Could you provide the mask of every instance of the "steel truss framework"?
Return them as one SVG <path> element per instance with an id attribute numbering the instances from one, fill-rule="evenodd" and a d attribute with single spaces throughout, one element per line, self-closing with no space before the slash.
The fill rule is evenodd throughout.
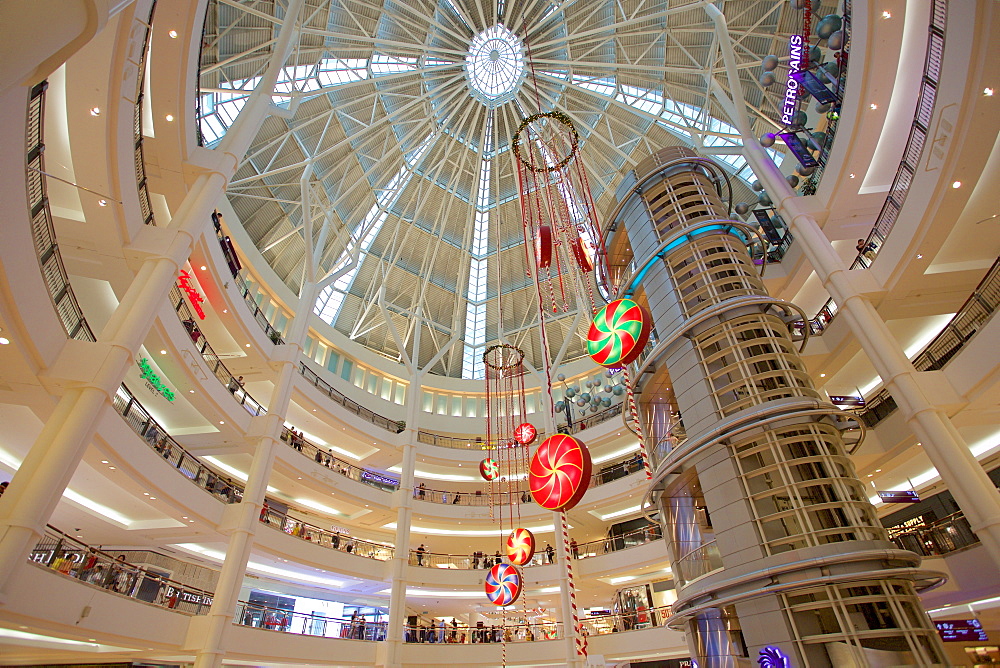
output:
<path id="1" fill-rule="evenodd" d="M 262 256 L 296 294 L 303 285 L 307 253 L 315 259 L 315 276 L 337 276 L 321 291 L 316 310 L 339 331 L 368 348 L 431 373 L 461 377 L 469 347 L 504 341 L 523 349 L 528 368 L 542 368 L 534 289 L 525 264 L 510 140 L 522 118 L 538 111 L 562 110 L 580 131 L 581 152 L 599 212 L 614 206 L 614 190 L 634 165 L 663 146 L 687 145 L 721 160 L 742 180 L 742 199 L 752 199 L 745 182 L 754 178 L 741 153 L 744 139 L 776 129 L 782 93 L 762 88 L 757 79 L 762 56 L 786 53 L 788 37 L 799 30 L 800 14 L 785 0 L 727 0 L 720 4 L 729 31 L 719 31 L 701 1 L 521 0 L 517 2 L 308 0 L 299 17 L 286 17 L 283 0 L 210 0 L 207 11 L 200 77 L 199 118 L 204 142 L 211 147 L 225 133 L 263 72 L 281 24 L 289 18 L 301 21 L 301 32 L 272 96 L 280 110 L 265 122 L 228 190 L 231 203 Z M 507 102 L 491 109 L 472 95 L 464 68 L 472 37 L 500 23 L 524 41 L 532 69 Z M 587 318 L 572 311 L 547 325 L 548 344 L 566 361 L 584 355 Z M 720 34 L 735 55 L 736 68 L 727 71 L 722 62 Z M 734 101 L 742 99 L 751 126 L 740 133 Z"/>

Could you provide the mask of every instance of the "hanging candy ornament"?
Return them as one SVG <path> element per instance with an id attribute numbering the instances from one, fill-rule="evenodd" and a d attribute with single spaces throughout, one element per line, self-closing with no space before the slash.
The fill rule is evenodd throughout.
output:
<path id="1" fill-rule="evenodd" d="M 551 266 L 552 256 L 553 245 L 550 225 L 541 225 L 538 230 L 538 234 L 535 239 L 536 260 L 539 268 L 545 269 Z"/>
<path id="2" fill-rule="evenodd" d="M 563 434 L 556 434 L 544 440 L 538 448 L 532 458 L 529 469 L 529 488 L 535 501 L 544 508 L 556 511 L 568 510 L 575 506 L 583 496 L 589 484 L 592 471 L 592 463 L 589 451 L 583 443 L 574 437 Z"/>
<path id="3" fill-rule="evenodd" d="M 499 563 L 490 568 L 485 580 L 485 593 L 490 602 L 498 606 L 506 606 L 516 602 L 521 592 L 522 586 L 520 573 L 514 565 Z"/>
<path id="4" fill-rule="evenodd" d="M 650 315 L 646 309 L 630 299 L 620 299 L 611 302 L 597 313 L 588 332 L 587 349 L 588 353 L 595 362 L 605 367 L 617 367 L 631 363 L 640 355 L 648 340 L 652 328 Z"/>
<path id="5" fill-rule="evenodd" d="M 506 541 L 506 551 L 509 561 L 515 565 L 521 566 L 529 562 L 533 556 L 535 551 L 535 541 L 532 532 L 524 528 L 516 528 L 509 535 Z"/>
<path id="6" fill-rule="evenodd" d="M 499 467 L 495 460 L 491 458 L 485 458 L 480 463 L 479 468 L 481 476 L 487 481 L 491 481 L 495 479 L 499 476 Z"/>
<path id="7" fill-rule="evenodd" d="M 514 437 L 517 443 L 521 445 L 528 445 L 534 441 L 537 435 L 537 429 L 530 423 L 525 422 L 517 426 L 514 431 Z"/>

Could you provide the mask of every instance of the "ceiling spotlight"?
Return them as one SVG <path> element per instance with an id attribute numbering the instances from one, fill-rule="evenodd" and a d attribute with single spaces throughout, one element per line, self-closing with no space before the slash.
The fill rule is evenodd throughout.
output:
<path id="1" fill-rule="evenodd" d="M 952 188 L 955 189 L 956 189 L 960 188 L 962 184 L 961 181 L 954 181 L 952 184 Z"/>
<path id="2" fill-rule="evenodd" d="M 224 313 L 228 313 L 228 309 L 224 309 L 223 312 Z"/>
<path id="3" fill-rule="evenodd" d="M 250 348 L 252 344 L 248 343 L 246 344 L 245 345 L 246 348 Z"/>
<path id="4" fill-rule="evenodd" d="M 825 378 L 826 376 L 825 372 L 824 373 L 819 374 L 820 379 L 821 378 Z"/>
<path id="5" fill-rule="evenodd" d="M 188 391 L 190 392 L 188 393 L 194 393 L 196 392 L 192 389 Z"/>
<path id="6" fill-rule="evenodd" d="M 111 470 L 116 470 L 116 467 L 112 466 L 107 467 Z"/>
<path id="7" fill-rule="evenodd" d="M 994 89 L 990 87 L 986 87 L 983 91 L 984 96 L 993 96 L 994 94 Z"/>
<path id="8" fill-rule="evenodd" d="M 878 106 L 876 103 L 872 103 L 869 105 L 871 110 L 877 110 Z"/>
<path id="9" fill-rule="evenodd" d="M 164 355 L 168 352 L 164 349 L 161 349 L 160 352 L 160 354 Z"/>
<path id="10" fill-rule="evenodd" d="M 856 176 L 854 173 L 850 173 L 849 176 L 849 178 L 853 179 L 857 177 Z"/>
<path id="11" fill-rule="evenodd" d="M 225 423 L 225 421 L 221 421 L 220 419 L 219 423 L 220 425 L 224 425 Z"/>
<path id="12" fill-rule="evenodd" d="M 205 271 L 207 268 L 207 266 L 205 265 L 201 265 L 200 269 L 203 271 Z"/>
<path id="13" fill-rule="evenodd" d="M 174 120 L 174 116 L 171 114 L 167 114 L 166 116 L 165 114 L 165 119 L 167 122 L 171 122 Z"/>
<path id="14" fill-rule="evenodd" d="M 95 117 L 100 116 L 101 111 L 100 108 L 95 106 L 90 109 L 90 114 Z"/>
<path id="15" fill-rule="evenodd" d="M 98 202 L 99 206 L 104 207 L 108 206 L 107 205 L 107 201 L 104 199 L 99 199 Z"/>
<path id="16" fill-rule="evenodd" d="M 892 14 L 888 11 L 883 11 L 882 13 L 882 17 L 883 19 L 887 19 L 891 18 Z"/>
<path id="17" fill-rule="evenodd" d="M 916 257 L 916 259 L 922 259 L 923 257 L 923 255 L 921 254 L 917 254 Z"/>
<path id="18" fill-rule="evenodd" d="M 8 338 L 4 337 L 0 337 L 0 345 L 8 345 L 10 342 Z"/>
<path id="19" fill-rule="evenodd" d="M 101 460 L 101 463 L 103 464 L 107 464 L 110 462 L 107 460 Z"/>
<path id="20" fill-rule="evenodd" d="M 178 32 L 175 30 L 169 30 L 168 32 L 168 36 L 173 39 L 176 39 L 178 36 Z"/>

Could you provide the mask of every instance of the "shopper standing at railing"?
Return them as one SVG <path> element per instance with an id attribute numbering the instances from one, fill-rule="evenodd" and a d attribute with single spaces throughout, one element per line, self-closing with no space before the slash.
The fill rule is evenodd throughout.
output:
<path id="1" fill-rule="evenodd" d="M 426 551 L 424 544 L 420 544 L 416 551 L 417 561 L 417 565 L 422 567 L 423 563 L 423 558 Z"/>

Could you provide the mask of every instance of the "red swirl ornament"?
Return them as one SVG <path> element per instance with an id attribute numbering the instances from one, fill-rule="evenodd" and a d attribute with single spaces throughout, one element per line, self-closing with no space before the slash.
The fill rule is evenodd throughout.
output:
<path id="1" fill-rule="evenodd" d="M 515 565 L 521 566 L 529 562 L 533 556 L 535 551 L 535 542 L 534 537 L 531 531 L 524 528 L 515 528 L 507 538 L 506 543 L 506 551 L 509 561 Z"/>
<path id="2" fill-rule="evenodd" d="M 651 317 L 648 311 L 631 299 L 619 299 L 609 303 L 595 315 L 587 337 L 587 352 L 595 362 L 606 367 L 618 367 L 631 363 L 640 355 L 648 340 L 652 329 Z"/>
<path id="3" fill-rule="evenodd" d="M 537 429 L 530 423 L 525 422 L 517 426 L 514 430 L 514 440 L 521 445 L 528 445 L 534 441 L 537 435 Z"/>
<path id="4" fill-rule="evenodd" d="M 516 567 L 510 564 L 500 563 L 490 568 L 485 581 L 485 593 L 490 602 L 498 606 L 505 606 L 514 603 L 518 598 L 522 589 L 521 575 Z"/>
<path id="5" fill-rule="evenodd" d="M 532 458 L 529 469 L 529 488 L 535 501 L 544 508 L 556 511 L 570 510 L 581 500 L 589 484 L 592 471 L 592 463 L 589 451 L 583 443 L 574 437 L 563 434 L 556 434 L 543 441 Z"/>
<path id="6" fill-rule="evenodd" d="M 496 479 L 499 475 L 499 467 L 496 461 L 491 458 L 485 458 L 480 462 L 479 469 L 481 475 L 485 480 L 490 481 Z"/>

